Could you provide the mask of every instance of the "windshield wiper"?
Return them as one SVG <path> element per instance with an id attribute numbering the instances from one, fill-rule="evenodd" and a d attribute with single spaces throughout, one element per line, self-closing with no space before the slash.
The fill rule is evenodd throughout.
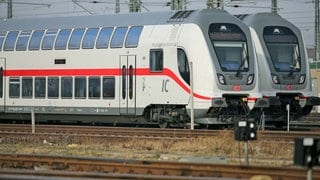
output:
<path id="1" fill-rule="evenodd" d="M 240 65 L 239 68 L 238 68 L 235 76 L 238 77 L 239 77 L 243 69 L 243 67 L 245 63 L 248 59 L 248 58 L 247 54 L 244 59 L 243 57 L 243 60 L 242 60 Z"/>
<path id="2" fill-rule="evenodd" d="M 293 64 L 288 67 L 290 67 L 290 71 L 288 75 L 288 77 L 291 77 L 292 76 L 294 71 L 296 71 L 297 67 L 297 63 L 299 63 L 299 61 L 300 57 L 299 57 L 295 58 L 295 59 Z"/>

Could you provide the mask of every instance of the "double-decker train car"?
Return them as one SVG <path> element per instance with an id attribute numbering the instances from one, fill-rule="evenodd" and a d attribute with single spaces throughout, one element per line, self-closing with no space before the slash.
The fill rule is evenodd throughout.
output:
<path id="1" fill-rule="evenodd" d="M 291 120 L 299 120 L 308 115 L 311 111 L 313 106 L 320 105 L 320 97 L 313 97 L 311 79 L 309 64 L 302 34 L 298 28 L 290 22 L 280 16 L 281 15 L 270 13 L 255 13 L 257 14 L 243 15 L 239 15 L 238 17 L 251 28 L 252 38 L 253 39 L 258 61 L 259 73 L 259 81 L 264 82 L 259 84 L 262 95 L 269 101 L 269 108 L 264 108 L 265 122 L 274 123 L 280 126 L 286 124 L 288 117 L 288 109 Z"/>
<path id="2" fill-rule="evenodd" d="M 203 10 L 107 15 L 72 17 L 65 17 L 1 20 L 0 28 L 0 111 L 2 119 L 15 119 L 26 120 L 30 119 L 30 112 L 35 111 L 36 120 L 52 121 L 56 120 L 77 121 L 98 121 L 116 123 L 157 124 L 161 127 L 174 126 L 184 127 L 190 120 L 191 102 L 193 102 L 195 122 L 200 123 L 217 123 L 226 121 L 231 122 L 236 117 L 248 116 L 251 110 L 265 104 L 258 90 L 257 67 L 249 28 L 237 18 L 222 10 L 208 10 Z M 190 62 L 194 73 L 190 74 Z"/>

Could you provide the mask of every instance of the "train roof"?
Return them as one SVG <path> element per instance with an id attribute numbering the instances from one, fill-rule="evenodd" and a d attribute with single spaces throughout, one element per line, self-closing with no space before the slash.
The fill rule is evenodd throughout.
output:
<path id="1" fill-rule="evenodd" d="M 179 11 L 159 12 L 139 13 L 123 14 L 94 15 L 86 16 L 80 16 L 58 17 L 42 17 L 23 19 L 12 19 L 2 20 L 0 23 L 0 31 L 26 30 L 49 29 L 77 28 L 94 27 L 102 27 L 125 26 L 137 26 L 146 25 L 169 24 L 174 24 L 191 23 L 200 24 L 205 21 L 222 22 L 230 21 L 233 17 L 230 14 L 223 10 L 213 9 L 203 9 L 201 10 L 191 10 Z"/>
<path id="2" fill-rule="evenodd" d="M 274 13 L 266 13 L 267 12 L 263 13 L 245 14 L 234 15 L 245 23 L 250 26 L 252 26 L 256 29 L 258 29 L 262 28 L 266 26 L 284 26 L 297 30 L 298 28 L 293 24 L 278 14 Z"/>

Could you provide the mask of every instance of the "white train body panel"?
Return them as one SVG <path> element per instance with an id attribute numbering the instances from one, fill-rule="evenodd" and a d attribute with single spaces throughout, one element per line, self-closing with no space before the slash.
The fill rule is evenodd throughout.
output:
<path id="1" fill-rule="evenodd" d="M 212 116 L 217 119 L 225 115 L 230 116 L 228 107 L 234 112 L 234 105 L 239 111 L 237 115 L 247 114 L 246 109 L 243 113 L 243 105 L 250 110 L 260 106 L 255 103 L 263 97 L 259 91 L 258 70 L 249 28 L 237 19 L 223 11 L 215 10 L 203 10 L 199 11 L 184 11 L 154 14 L 116 15 L 107 17 L 101 16 L 82 17 L 84 22 L 80 22 L 78 17 L 64 19 L 60 18 L 28 20 L 14 20 L 0 23 L 0 61 L 3 93 L 0 99 L 0 110 L 4 116 L 17 113 L 27 114 L 34 108 L 37 114 L 84 115 L 112 115 L 139 116 L 147 117 L 147 121 L 155 122 L 166 121 L 172 123 L 185 123 L 189 119 L 191 105 L 190 72 L 189 62 L 193 63 L 193 86 L 195 118 L 199 119 Z M 103 30 L 110 30 L 109 40 L 106 48 L 98 48 L 98 42 Z M 40 33 L 43 31 L 40 50 L 31 49 L 31 42 L 36 33 Z M 24 32 L 28 38 L 27 48 L 23 50 L 18 50 L 18 43 Z M 73 36 L 78 32 L 84 31 L 79 43 L 80 48 L 72 48 Z M 52 49 L 45 50 L 46 42 L 51 36 L 50 32 L 57 29 Z M 64 32 L 68 33 L 64 49 L 59 49 L 58 43 Z M 92 38 L 90 33 L 94 33 L 94 46 L 84 47 L 86 42 L 85 38 Z M 118 47 L 112 45 L 122 35 L 122 44 Z M 16 38 L 11 50 L 10 41 L 11 36 Z"/>

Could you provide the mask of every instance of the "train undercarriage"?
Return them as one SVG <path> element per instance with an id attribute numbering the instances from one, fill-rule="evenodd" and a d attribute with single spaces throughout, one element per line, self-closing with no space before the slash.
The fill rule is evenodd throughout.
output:
<path id="1" fill-rule="evenodd" d="M 160 128 L 175 127 L 186 127 L 186 124 L 189 118 L 187 114 L 187 112 L 185 106 L 181 105 L 149 105 L 145 110 L 143 114 L 143 117 L 149 122 L 158 123 L 158 124 Z"/>
<path id="2" fill-rule="evenodd" d="M 309 115 L 312 110 L 313 106 L 320 105 L 320 98 L 316 97 L 301 98 L 301 94 L 292 94 L 278 93 L 276 97 L 268 97 L 269 101 L 270 101 L 270 105 L 268 108 L 264 108 L 264 112 L 263 110 L 264 116 L 264 122 L 267 124 L 276 125 L 274 126 L 280 127 L 286 125 L 288 120 L 288 114 L 289 116 L 289 120 L 292 121 L 303 121 L 305 117 Z M 288 113 L 289 110 L 289 115 Z"/>
<path id="3" fill-rule="evenodd" d="M 247 96 L 243 95 L 239 96 L 224 96 L 224 102 L 218 106 L 212 105 L 203 116 L 195 116 L 195 124 L 201 127 L 216 126 L 214 127 L 223 126 L 232 127 L 235 121 L 254 119 L 259 124 L 265 123 L 266 124 L 271 124 L 279 127 L 284 126 L 287 122 L 287 105 L 290 104 L 290 120 L 293 121 L 301 120 L 311 112 L 313 105 L 311 104 L 320 104 L 319 98 L 312 98 L 302 106 L 298 98 L 298 94 L 288 94 L 275 97 L 269 97 L 269 103 L 268 107 L 256 107 L 252 109 L 249 108 L 247 100 Z M 106 123 L 114 125 L 123 124 L 142 125 L 156 125 L 162 128 L 172 127 L 179 128 L 187 128 L 190 124 L 190 117 L 186 105 L 167 105 L 154 104 L 146 107 L 143 112 L 142 116 L 136 115 L 125 116 L 113 115 L 112 116 L 106 115 L 57 114 L 53 113 L 49 114 L 41 113 L 36 113 L 36 119 L 40 121 L 54 122 L 58 122 L 62 120 L 72 122 L 77 122 Z M 1 119 L 6 119 L 30 123 L 31 116 L 30 113 L 13 114 L 5 113 L 1 115 Z"/>

